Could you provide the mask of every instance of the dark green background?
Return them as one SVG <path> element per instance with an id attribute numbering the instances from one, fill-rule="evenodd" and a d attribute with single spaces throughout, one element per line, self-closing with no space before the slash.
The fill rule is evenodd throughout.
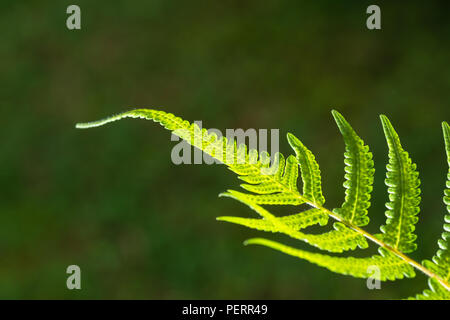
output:
<path id="1" fill-rule="evenodd" d="M 388 199 L 383 182 L 387 150 L 378 116 L 381 112 L 388 115 L 402 138 L 402 142 L 420 168 L 423 194 L 422 210 L 417 228 L 419 249 L 410 256 L 419 260 L 432 257 L 442 226 L 445 209 L 441 201 L 446 169 L 440 121 L 450 120 L 449 1 L 396 2 L 334 1 L 8 1 L 0 3 L 0 103 L 1 107 L 0 198 L 0 298 L 40 298 L 239 299 L 400 298 L 414 294 L 426 287 L 426 278 L 420 274 L 414 279 L 383 283 L 382 290 L 369 291 L 364 280 L 342 276 L 263 247 L 243 247 L 242 241 L 253 236 L 265 236 L 291 243 L 289 239 L 214 221 L 220 215 L 253 216 L 249 208 L 229 199 L 217 199 L 219 193 L 240 183 L 234 175 L 220 165 L 172 165 L 170 133 L 148 121 L 126 120 L 103 128 L 81 131 L 74 128 L 76 122 L 93 120 L 134 107 L 157 107 L 191 121 L 202 120 L 205 127 L 226 128 L 280 128 L 282 153 L 291 153 L 284 136 L 290 130 L 312 149 L 321 166 L 328 208 L 339 206 L 343 199 L 343 143 L 329 112 L 334 107 L 343 113 L 373 150 L 377 171 L 369 231 L 376 233 L 384 220 L 384 202 Z M 370 31 L 365 27 L 367 5 L 377 3 L 382 9 L 382 31 Z M 82 30 L 70 32 L 66 27 L 66 6 L 77 3 L 82 9 Z M 82 269 L 82 290 L 66 290 L 66 266 L 77 263 Z M 293 244 L 305 249 L 303 242 Z"/>

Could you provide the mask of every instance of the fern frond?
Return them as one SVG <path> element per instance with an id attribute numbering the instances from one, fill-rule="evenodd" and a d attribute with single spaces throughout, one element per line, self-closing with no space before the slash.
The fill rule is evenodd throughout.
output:
<path id="1" fill-rule="evenodd" d="M 380 271 L 380 281 L 401 279 L 405 277 L 414 277 L 415 273 L 413 268 L 408 263 L 382 248 L 380 248 L 380 255 L 376 255 L 366 258 L 342 257 L 337 257 L 316 253 L 312 253 L 308 251 L 298 249 L 270 240 L 262 238 L 254 238 L 246 241 L 244 245 L 249 245 L 253 244 L 265 246 L 277 250 L 286 254 L 306 260 L 319 266 L 324 267 L 333 272 L 346 275 L 350 275 L 359 278 L 366 278 L 371 275 L 368 273 L 369 267 L 374 266 L 378 267 Z"/>
<path id="2" fill-rule="evenodd" d="M 385 225 L 380 228 L 383 233 L 381 238 L 385 243 L 402 252 L 406 253 L 414 251 L 417 247 L 415 241 L 417 237 L 413 232 L 418 219 L 417 215 L 420 210 L 419 206 L 421 199 L 419 185 L 420 185 L 419 174 L 416 169 L 416 165 L 412 161 L 408 154 L 402 147 L 398 136 L 390 122 L 386 116 L 380 115 L 389 150 L 389 163 L 386 167 L 387 171 L 385 183 L 388 187 L 389 198 L 390 202 L 386 203 L 387 210 L 386 213 L 387 220 Z"/>
<path id="3" fill-rule="evenodd" d="M 288 142 L 296 154 L 286 158 L 280 153 L 276 153 L 271 166 L 269 153 L 246 149 L 245 143 L 237 146 L 236 141 L 215 135 L 170 113 L 148 109 L 137 109 L 94 122 L 77 124 L 77 128 L 95 127 L 124 118 L 142 118 L 158 122 L 173 133 L 225 165 L 244 182 L 241 187 L 251 193 L 246 193 L 230 190 L 221 195 L 233 198 L 247 205 L 259 215 L 259 219 L 236 217 L 220 217 L 216 219 L 263 231 L 281 233 L 302 241 L 320 249 L 332 252 L 338 252 L 368 247 L 367 239 L 379 245 L 379 254 L 366 258 L 338 257 L 296 249 L 265 239 L 251 239 L 245 244 L 260 244 L 306 260 L 335 272 L 362 278 L 368 277 L 368 267 L 377 266 L 381 272 L 381 280 L 391 280 L 414 276 L 414 268 L 423 272 L 430 278 L 430 289 L 415 298 L 436 298 L 448 297 L 450 290 L 450 260 L 449 253 L 450 215 L 445 216 L 444 232 L 439 243 L 439 249 L 432 261 L 424 261 L 423 266 L 403 254 L 416 250 L 414 230 L 420 203 L 420 183 L 416 166 L 402 147 L 398 136 L 388 119 L 381 116 L 384 131 L 389 149 L 389 160 L 386 177 L 390 202 L 386 204 L 387 224 L 381 227 L 382 235 L 373 235 L 360 228 L 370 222 L 366 212 L 370 206 L 374 169 L 372 155 L 368 147 L 338 111 L 332 112 L 346 145 L 345 160 L 345 200 L 340 208 L 331 211 L 323 207 L 325 199 L 322 193 L 321 172 L 312 152 L 292 134 L 287 134 Z M 278 218 L 261 205 L 297 205 L 307 204 L 313 208 Z M 445 122 L 443 126 L 449 165 L 448 181 L 444 199 L 450 214 L 450 129 Z M 312 225 L 326 226 L 329 216 L 338 221 L 333 224 L 334 230 L 318 234 L 310 234 L 300 231 Z M 299 175 L 303 183 L 302 192 L 296 187 Z"/>
<path id="4" fill-rule="evenodd" d="M 346 191 L 345 201 L 340 208 L 333 210 L 347 221 L 357 226 L 366 226 L 369 222 L 369 218 L 367 217 L 368 209 L 370 206 L 370 201 L 375 170 L 371 152 L 369 151 L 369 147 L 365 145 L 363 140 L 359 137 L 353 129 L 341 114 L 333 109 L 332 114 L 344 139 L 346 147 L 345 158 L 345 177 L 346 181 L 344 184 Z"/>

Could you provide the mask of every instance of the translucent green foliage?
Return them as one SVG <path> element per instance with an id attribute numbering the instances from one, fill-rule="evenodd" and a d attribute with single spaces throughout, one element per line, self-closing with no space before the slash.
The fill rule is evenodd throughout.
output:
<path id="1" fill-rule="evenodd" d="M 387 210 L 386 213 L 386 225 L 380 226 L 383 233 L 382 240 L 394 248 L 406 253 L 414 251 L 417 247 L 415 241 L 417 237 L 413 232 L 418 219 L 417 215 L 420 210 L 419 205 L 421 200 L 419 187 L 420 183 L 419 176 L 416 166 L 411 160 L 407 152 L 403 150 L 398 136 L 387 117 L 382 115 L 381 119 L 389 150 L 389 162 L 387 166 L 387 171 L 385 183 L 388 187 L 389 198 L 390 202 L 386 203 Z"/>
<path id="2" fill-rule="evenodd" d="M 253 244 L 262 245 L 299 258 L 304 259 L 319 266 L 324 267 L 333 272 L 360 278 L 366 278 L 371 276 L 370 267 L 376 267 L 378 268 L 381 281 L 401 279 L 405 277 L 415 277 L 414 269 L 403 260 L 383 249 L 380 249 L 380 255 L 376 255 L 366 258 L 342 257 L 336 257 L 297 249 L 281 244 L 277 242 L 261 238 L 254 238 L 246 241 L 245 244 L 248 245 Z"/>
<path id="3" fill-rule="evenodd" d="M 429 276 L 429 288 L 413 299 L 449 299 L 450 259 L 450 215 L 445 215 L 444 233 L 438 242 L 439 248 L 432 261 L 424 260 L 423 266 L 403 254 L 416 249 L 414 229 L 418 219 L 420 194 L 418 173 L 407 152 L 403 150 L 398 136 L 387 118 L 381 115 L 382 123 L 389 150 L 389 160 L 385 182 L 388 187 L 389 199 L 386 212 L 387 220 L 380 235 L 372 235 L 360 228 L 367 225 L 374 174 L 374 165 L 371 152 L 342 115 L 335 111 L 331 112 L 345 141 L 345 199 L 341 207 L 331 211 L 322 206 L 326 201 L 322 193 L 321 174 L 318 164 L 312 152 L 295 136 L 288 132 L 287 139 L 295 154 L 286 158 L 280 153 L 274 154 L 272 164 L 269 153 L 248 150 L 245 144 L 237 145 L 235 140 L 228 141 L 224 136 L 220 138 L 199 127 L 169 113 L 155 110 L 137 109 L 94 122 L 77 124 L 77 128 L 91 128 L 127 117 L 148 119 L 159 123 L 173 133 L 225 165 L 244 182 L 241 186 L 246 192 L 230 190 L 220 195 L 242 202 L 258 214 L 258 218 L 224 216 L 216 219 L 262 231 L 283 234 L 321 250 L 337 253 L 358 248 L 367 249 L 369 239 L 380 246 L 378 254 L 363 258 L 335 256 L 298 249 L 262 238 L 250 239 L 245 243 L 262 245 L 305 260 L 337 273 L 363 278 L 370 277 L 372 266 L 378 270 L 380 280 L 392 280 L 415 276 L 414 267 Z M 450 214 L 450 127 L 445 122 L 443 126 L 449 169 L 444 201 Z M 267 209 L 266 205 L 310 206 L 308 209 L 296 207 L 295 214 L 278 217 Z M 332 228 L 315 234 L 306 232 L 309 226 L 327 227 L 329 216 L 336 220 Z M 297 186 L 299 176 L 302 182 L 302 191 Z"/>
<path id="4" fill-rule="evenodd" d="M 374 178 L 374 163 L 372 159 L 372 153 L 369 151 L 369 147 L 364 144 L 363 140 L 359 137 L 341 114 L 333 109 L 332 113 L 340 131 L 343 136 L 346 148 L 345 157 L 345 181 L 344 186 L 346 189 L 345 201 L 340 208 L 333 210 L 346 220 L 357 226 L 365 226 L 370 222 L 367 216 L 371 195 Z"/>

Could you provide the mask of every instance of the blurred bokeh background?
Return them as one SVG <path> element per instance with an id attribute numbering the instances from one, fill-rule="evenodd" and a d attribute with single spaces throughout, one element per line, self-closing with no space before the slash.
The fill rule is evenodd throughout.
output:
<path id="1" fill-rule="evenodd" d="M 388 198 L 383 184 L 387 151 L 378 115 L 387 114 L 402 137 L 402 142 L 420 168 L 423 196 L 422 210 L 417 228 L 419 249 L 410 256 L 420 260 L 431 257 L 442 229 L 444 210 L 442 199 L 446 168 L 440 122 L 450 119 L 450 26 L 448 1 L 376 1 L 382 12 L 382 31 L 371 31 L 366 28 L 366 7 L 374 1 L 99 1 L 2 1 L 0 5 L 0 103 L 1 107 L 0 190 L 0 298 L 197 299 L 396 299 L 414 294 L 426 287 L 426 278 L 419 274 L 416 278 L 382 284 L 382 290 L 368 290 L 364 280 L 337 275 L 305 262 L 262 247 L 243 247 L 242 241 L 252 236 L 266 236 L 293 244 L 287 239 L 215 221 L 215 217 L 223 215 L 252 216 L 254 212 L 235 201 L 216 198 L 220 192 L 239 185 L 238 179 L 221 165 L 172 165 L 170 133 L 149 121 L 127 120 L 105 127 L 83 131 L 74 129 L 75 122 L 94 120 L 135 107 L 157 107 L 191 121 L 202 120 L 205 128 L 280 128 L 282 153 L 290 153 L 284 134 L 292 131 L 315 153 L 322 170 L 326 203 L 332 209 L 343 201 L 343 143 L 330 114 L 332 107 L 341 111 L 374 151 L 376 178 L 368 231 L 376 233 L 384 220 L 384 204 Z M 66 7 L 72 3 L 81 6 L 82 30 L 71 31 L 66 28 Z M 66 289 L 66 266 L 73 264 L 81 266 L 82 290 Z"/>

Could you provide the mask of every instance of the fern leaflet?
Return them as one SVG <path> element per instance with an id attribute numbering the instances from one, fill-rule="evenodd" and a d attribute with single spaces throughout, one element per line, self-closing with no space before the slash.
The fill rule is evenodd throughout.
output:
<path id="1" fill-rule="evenodd" d="M 369 222 L 367 215 L 367 210 L 370 206 L 370 200 L 375 171 L 371 153 L 368 146 L 364 145 L 363 140 L 359 137 L 341 114 L 333 109 L 332 114 L 344 139 L 346 146 L 345 158 L 346 170 L 345 179 L 347 180 L 344 184 L 346 191 L 345 201 L 339 209 L 333 210 L 346 220 L 357 226 L 366 226 Z"/>
<path id="2" fill-rule="evenodd" d="M 389 149 L 389 162 L 385 182 L 388 188 L 390 202 L 386 204 L 388 211 L 386 211 L 387 220 L 385 225 L 380 228 L 383 233 L 382 240 L 393 247 L 405 253 L 412 252 L 418 247 L 414 242 L 417 237 L 413 232 L 418 219 L 417 215 L 420 211 L 419 206 L 421 200 L 419 187 L 420 183 L 416 166 L 411 160 L 407 152 L 403 150 L 398 136 L 387 117 L 380 115 Z"/>

